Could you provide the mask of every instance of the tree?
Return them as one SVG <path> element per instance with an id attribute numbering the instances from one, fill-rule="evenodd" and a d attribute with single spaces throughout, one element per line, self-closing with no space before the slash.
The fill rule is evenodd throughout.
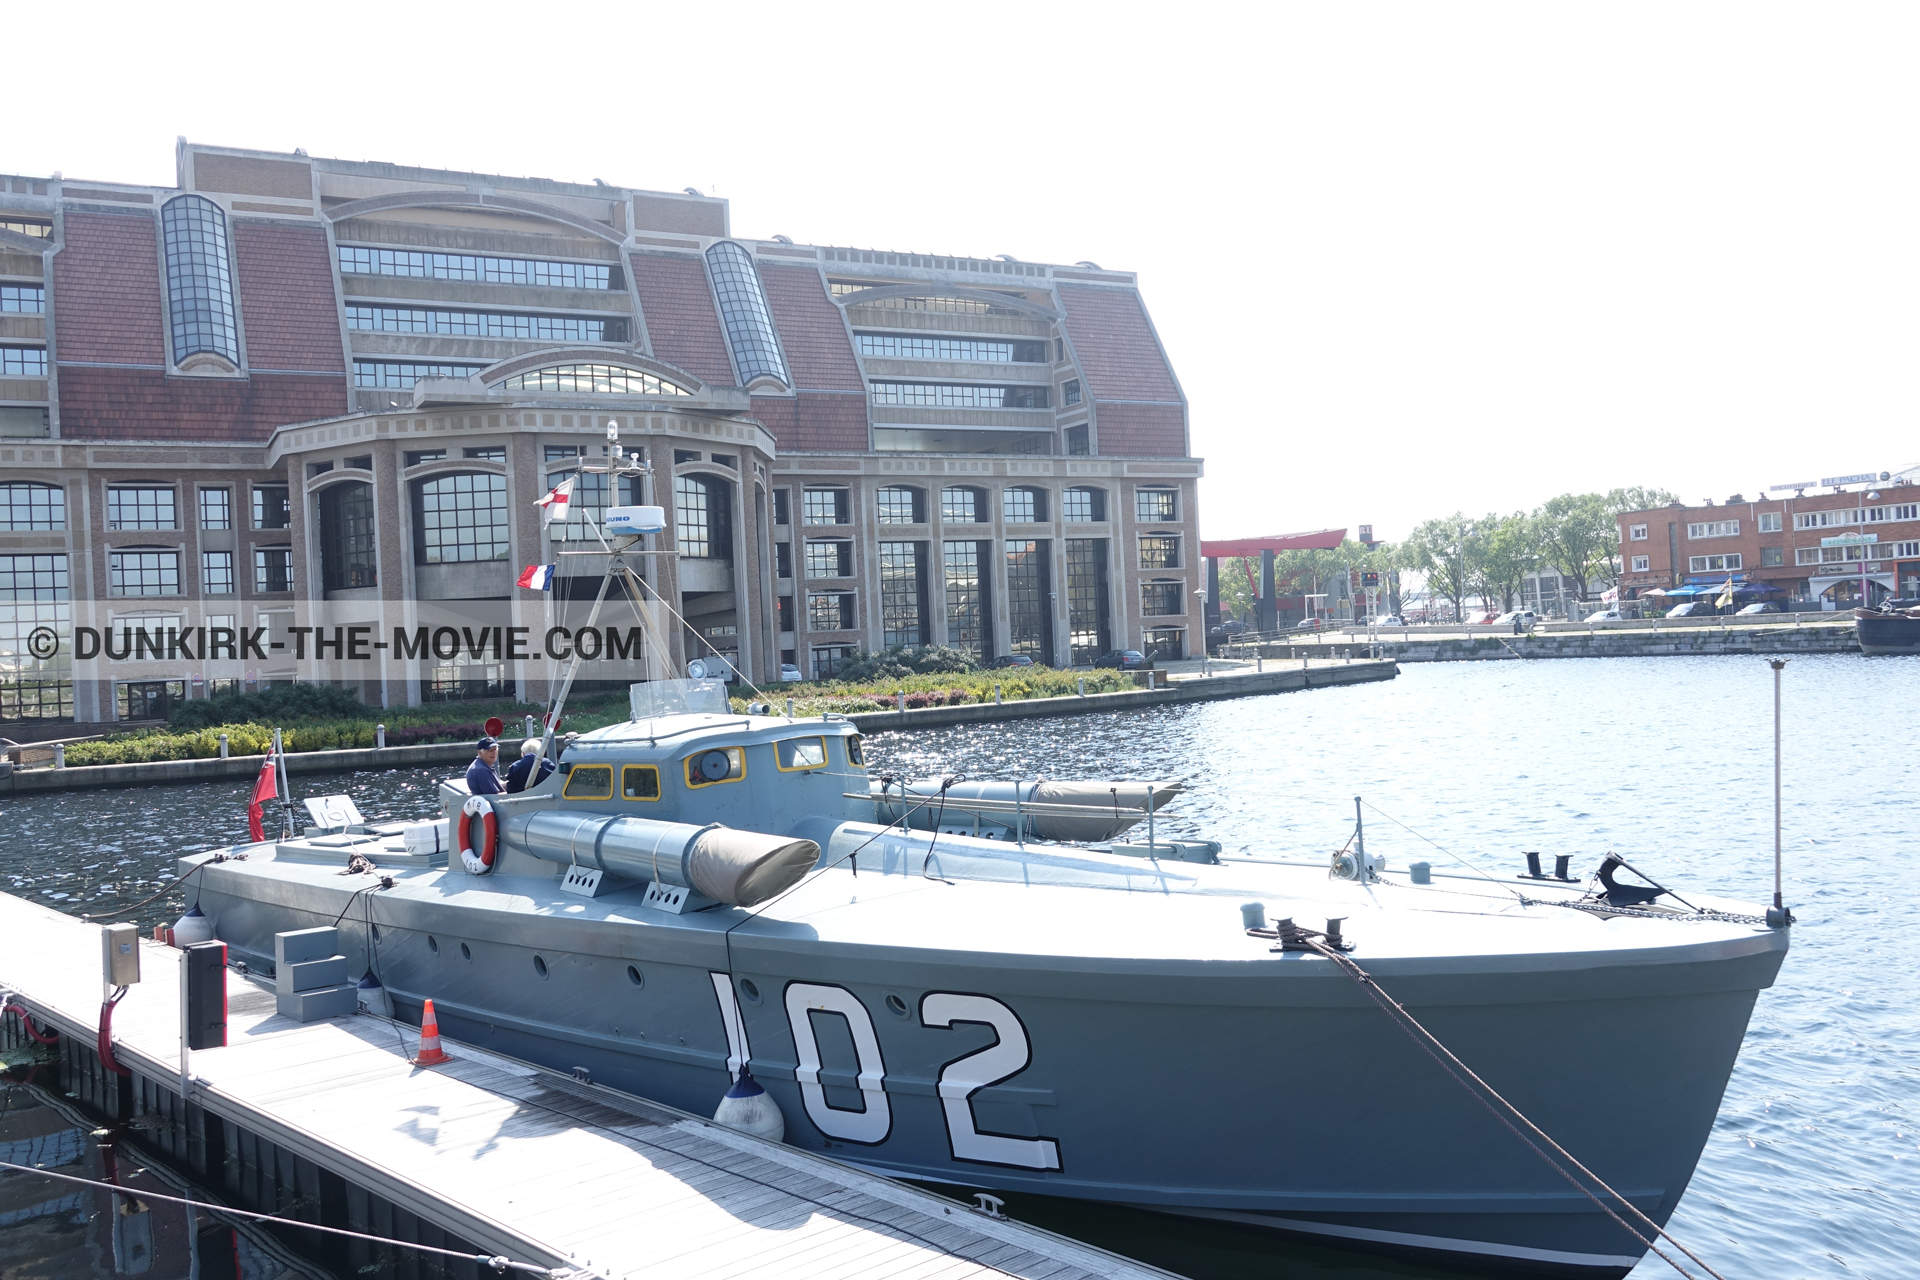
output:
<path id="1" fill-rule="evenodd" d="M 1448 517 L 1428 520 L 1416 528 L 1409 539 L 1416 566 L 1425 571 L 1430 588 L 1438 592 L 1453 603 L 1457 619 L 1464 616 L 1463 602 L 1471 587 L 1479 553 L 1473 522 L 1461 512 Z"/>
<path id="2" fill-rule="evenodd" d="M 1596 576 L 1607 576 L 1618 546 L 1618 525 L 1605 496 L 1598 494 L 1564 494 L 1547 501 L 1535 515 L 1543 559 L 1574 584 L 1579 599 L 1587 598 L 1589 581 Z"/>
<path id="3" fill-rule="evenodd" d="M 1539 562 L 1535 521 L 1523 512 L 1507 516 L 1489 515 L 1476 523 L 1476 539 L 1480 544 L 1480 553 L 1474 563 L 1473 587 L 1489 605 L 1497 595 L 1503 612 L 1512 610 L 1528 573 L 1532 572 Z"/>

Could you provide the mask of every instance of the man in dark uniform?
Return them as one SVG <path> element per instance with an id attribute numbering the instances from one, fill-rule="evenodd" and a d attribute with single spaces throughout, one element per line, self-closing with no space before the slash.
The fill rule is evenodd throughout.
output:
<path id="1" fill-rule="evenodd" d="M 478 795 L 503 793 L 503 788 L 497 772 L 498 743 L 492 736 L 484 736 L 477 742 L 477 757 L 467 770 L 466 779 L 470 794 Z"/>
<path id="2" fill-rule="evenodd" d="M 555 766 L 551 759 L 540 757 L 541 738 L 527 738 L 522 746 L 521 757 L 508 769 L 506 787 L 507 793 L 519 793 L 543 780 L 552 773 Z M 536 760 L 538 764 L 537 775 L 535 771 Z"/>

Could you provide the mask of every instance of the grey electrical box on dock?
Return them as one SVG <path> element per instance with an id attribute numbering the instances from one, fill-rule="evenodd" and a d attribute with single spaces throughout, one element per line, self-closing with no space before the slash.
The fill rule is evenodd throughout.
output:
<path id="1" fill-rule="evenodd" d="M 138 926 L 131 922 L 102 926 L 103 981 L 108 985 L 116 987 L 133 985 L 141 981 L 139 937 Z"/>

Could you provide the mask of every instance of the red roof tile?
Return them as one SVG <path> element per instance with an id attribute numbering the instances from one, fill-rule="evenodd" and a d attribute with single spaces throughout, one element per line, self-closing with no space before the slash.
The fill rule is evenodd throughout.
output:
<path id="1" fill-rule="evenodd" d="M 715 386 L 734 386 L 734 375 L 702 261 L 693 257 L 634 253 L 631 257 L 634 284 L 638 293 L 654 357 L 685 370 Z"/>
<path id="2" fill-rule="evenodd" d="M 753 396 L 753 415 L 774 435 L 780 452 L 866 452 L 870 446 L 865 392 L 829 393 L 802 393 L 795 398 Z"/>
<path id="3" fill-rule="evenodd" d="M 1178 405 L 1135 404 L 1095 402 L 1099 454 L 1110 456 L 1157 457 L 1182 457 L 1188 454 L 1185 425 L 1185 409 Z"/>
<path id="4" fill-rule="evenodd" d="M 816 269 L 772 264 L 762 261 L 759 265 L 777 327 L 797 388 L 865 391 L 864 382 L 848 338 L 843 316 L 826 292 L 824 279 Z"/>
<path id="5" fill-rule="evenodd" d="M 313 376 L 254 374 L 248 379 L 168 377 L 162 371 L 65 365 L 60 368 L 60 421 L 62 438 L 264 442 L 276 425 L 347 413 L 349 396 L 345 374 Z"/>
<path id="6" fill-rule="evenodd" d="M 256 369 L 315 371 L 344 371 L 343 346 L 325 232 L 317 227 L 285 226 L 239 223 L 234 228 L 237 272 L 249 367 Z"/>
<path id="7" fill-rule="evenodd" d="M 1183 399 L 1152 329 L 1137 291 L 1059 284 L 1056 288 L 1065 309 L 1065 323 L 1090 394 L 1099 399 L 1179 402 Z"/>
<path id="8" fill-rule="evenodd" d="M 56 327 L 55 359 L 140 364 L 163 366 L 167 360 L 165 335 L 166 313 L 162 297 L 156 222 L 151 212 L 119 215 L 69 211 L 64 217 L 64 245 L 53 257 L 53 308 Z"/>

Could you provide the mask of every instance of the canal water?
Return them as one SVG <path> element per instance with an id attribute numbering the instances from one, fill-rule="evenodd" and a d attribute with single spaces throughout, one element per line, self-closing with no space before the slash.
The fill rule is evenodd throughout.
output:
<path id="1" fill-rule="evenodd" d="M 868 757 L 875 770 L 995 777 L 1181 777 L 1190 789 L 1163 818 L 1162 835 L 1222 839 L 1230 854 L 1322 858 L 1348 839 L 1357 795 L 1366 800 L 1367 848 L 1397 864 L 1462 862 L 1505 877 L 1522 869 L 1521 850 L 1572 853 L 1583 870 L 1613 849 L 1665 884 L 1766 902 L 1772 891 L 1772 672 L 1759 657 L 1665 658 L 1412 664 L 1395 681 L 1174 708 L 871 736 Z M 1778 985 L 1762 994 L 1715 1130 L 1669 1231 L 1729 1277 L 1910 1277 L 1920 1249 L 1920 887 L 1900 855 L 1912 846 L 1910 778 L 1920 659 L 1817 655 L 1792 659 L 1784 672 L 1786 893 L 1800 923 Z M 108 914 L 162 893 L 130 916 L 148 927 L 180 913 L 161 881 L 175 851 L 244 841 L 246 782 L 0 799 L 0 887 L 78 913 Z M 1447 1275 L 1418 1266 L 1085 1206 L 1013 1200 L 1017 1215 L 1202 1280 L 1268 1276 L 1316 1280 Z M 444 768 L 296 778 L 299 793 L 348 792 L 369 817 L 424 815 Z M 114 1274 L 47 1269 L 38 1234 L 0 1227 L 0 1274 Z M 1632 1120 L 1632 1099 L 1597 1096 L 1590 1101 Z M 1651 1257 L 1634 1280 L 1668 1273 Z M 0 1223 L 18 1191 L 0 1192 Z"/>

